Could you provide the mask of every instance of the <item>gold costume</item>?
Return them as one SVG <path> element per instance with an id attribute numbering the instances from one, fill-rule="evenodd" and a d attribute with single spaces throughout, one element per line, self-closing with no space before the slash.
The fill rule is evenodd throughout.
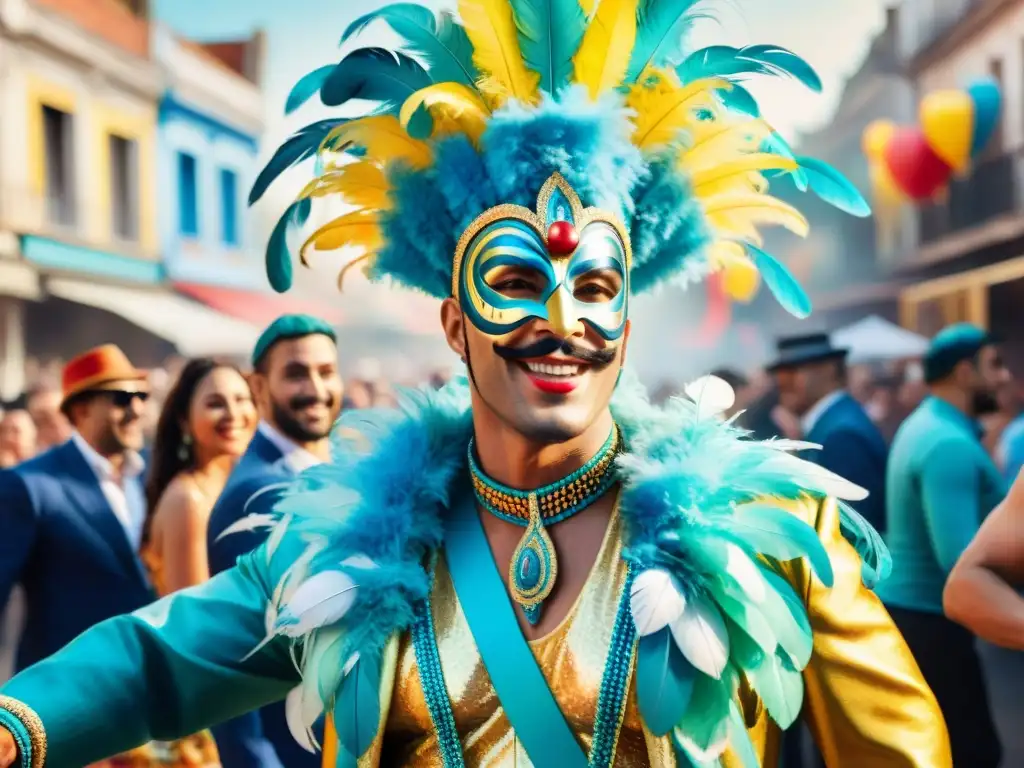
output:
<path id="1" fill-rule="evenodd" d="M 836 582 L 830 591 L 817 582 L 801 560 L 785 564 L 781 571 L 805 598 L 814 632 L 814 655 L 804 674 L 806 689 L 804 713 L 829 768 L 952 768 L 948 737 L 942 715 L 914 660 L 878 598 L 861 583 L 861 560 L 840 533 L 838 508 L 831 501 L 818 506 L 810 503 L 789 506 L 816 528 L 832 560 Z M 617 604 L 625 581 L 620 520 L 616 514 L 581 595 L 563 623 L 549 635 L 530 644 L 559 704 L 584 747 L 589 747 L 598 692 Z M 467 625 L 442 558 L 438 566 L 432 606 L 444 676 L 468 766 L 486 768 L 534 765 L 518 744 L 494 692 Z M 382 726 L 375 744 L 359 761 L 359 768 L 386 765 L 438 768 L 442 765 L 409 637 L 404 636 L 389 643 L 382 682 Z M 669 737 L 657 738 L 644 731 L 631 690 L 616 753 L 615 766 L 665 768 L 677 765 Z M 752 741 L 764 766 L 777 766 L 782 733 L 746 686 L 740 700 Z M 335 735 L 327 733 L 323 766 L 335 766 Z M 743 768 L 737 757 L 727 751 L 722 761 L 724 768 Z"/>

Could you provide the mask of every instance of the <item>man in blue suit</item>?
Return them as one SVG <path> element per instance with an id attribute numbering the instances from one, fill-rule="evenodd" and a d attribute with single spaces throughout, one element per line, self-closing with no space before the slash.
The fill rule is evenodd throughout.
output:
<path id="1" fill-rule="evenodd" d="M 266 538 L 266 532 L 246 530 L 242 521 L 247 515 L 270 509 L 293 478 L 303 470 L 329 459 L 329 433 L 341 409 L 343 389 L 338 367 L 336 340 L 333 329 L 326 322 L 307 315 L 286 315 L 271 323 L 257 342 L 252 356 L 253 374 L 250 381 L 262 420 L 248 449 L 236 467 L 212 511 L 208 527 L 208 555 L 212 575 L 233 567 L 237 558 L 257 548 Z M 283 704 L 277 704 L 212 729 L 224 768 L 319 768 L 320 758 L 302 749 L 288 730 Z"/>
<path id="2" fill-rule="evenodd" d="M 87 629 L 104 620 L 145 606 L 154 597 L 138 554 L 147 515 L 141 477 L 145 466 L 138 452 L 143 442 L 143 406 L 149 392 L 145 373 L 134 368 L 118 347 L 108 345 L 91 350 L 69 362 L 63 373 L 63 399 L 61 408 L 75 429 L 70 440 L 0 474 L 0 615 L 14 586 L 20 582 L 25 590 L 27 617 L 15 660 L 17 670 L 50 656 Z"/>

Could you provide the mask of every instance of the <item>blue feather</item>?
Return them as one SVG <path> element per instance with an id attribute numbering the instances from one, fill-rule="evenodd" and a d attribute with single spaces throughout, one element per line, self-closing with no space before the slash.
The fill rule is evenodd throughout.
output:
<path id="1" fill-rule="evenodd" d="M 796 163 L 796 156 L 786 140 L 777 133 L 773 133 L 762 142 L 761 151 L 778 155 L 786 158 Z M 793 171 L 775 170 L 765 171 L 763 175 L 769 178 L 779 176 L 790 175 L 800 191 L 806 191 L 808 184 L 807 175 L 800 167 Z"/>
<path id="2" fill-rule="evenodd" d="M 310 201 L 304 200 L 293 204 L 287 208 L 276 224 L 269 238 L 265 256 L 265 267 L 269 283 L 274 290 L 280 293 L 286 293 L 290 288 L 293 281 L 293 270 L 291 254 L 287 242 L 287 235 L 291 226 L 302 213 L 302 204 Z"/>
<path id="3" fill-rule="evenodd" d="M 679 723 L 686 711 L 693 691 L 697 671 L 684 657 L 673 639 L 670 628 L 666 627 L 658 632 L 640 638 L 638 643 L 636 680 L 637 702 L 645 724 L 658 737 L 668 733 Z"/>
<path id="4" fill-rule="evenodd" d="M 862 580 L 869 589 L 873 589 L 881 581 L 889 577 L 892 569 L 892 557 L 885 543 L 873 526 L 848 504 L 838 500 L 840 512 L 840 528 L 845 538 L 856 550 L 862 561 Z"/>
<path id="5" fill-rule="evenodd" d="M 793 315 L 802 319 L 810 315 L 812 307 L 810 299 L 806 293 L 786 267 L 774 257 L 753 244 L 743 243 L 748 253 L 752 258 L 765 283 L 781 306 Z"/>
<path id="6" fill-rule="evenodd" d="M 382 19 L 400 36 L 405 40 L 406 50 L 423 58 L 434 82 L 458 82 L 475 89 L 479 74 L 472 60 L 474 48 L 464 29 L 449 12 L 442 13 L 439 22 L 430 11 L 417 4 L 397 3 L 372 12 L 353 23 L 342 38 L 342 42 L 374 20 Z"/>
<path id="7" fill-rule="evenodd" d="M 302 106 L 315 94 L 319 92 L 325 80 L 334 69 L 335 65 L 326 65 L 315 70 L 302 77 L 293 87 L 289 93 L 286 101 L 285 114 L 290 114 Z"/>
<path id="8" fill-rule="evenodd" d="M 325 138 L 332 129 L 348 121 L 348 118 L 330 118 L 313 123 L 302 128 L 281 145 L 257 177 L 250 192 L 248 201 L 251 206 L 260 199 L 269 187 L 285 170 L 314 155 Z"/>
<path id="9" fill-rule="evenodd" d="M 369 24 L 378 19 L 382 19 L 391 24 L 396 19 L 403 19 L 422 27 L 433 27 L 434 21 L 434 15 L 431 10 L 418 3 L 394 3 L 368 13 L 351 22 L 341 37 L 340 44 L 344 44 L 348 39 L 364 30 Z"/>
<path id="10" fill-rule="evenodd" d="M 785 48 L 768 45 L 757 45 L 740 48 L 723 45 L 716 45 L 697 50 L 688 56 L 676 70 L 684 84 L 704 77 L 722 77 L 731 78 L 742 75 L 754 74 L 767 75 L 788 75 L 815 91 L 821 91 L 822 85 L 820 79 L 812 67 L 803 59 Z"/>
<path id="11" fill-rule="evenodd" d="M 809 188 L 823 200 L 837 208 L 857 217 L 868 217 L 871 212 L 870 207 L 859 191 L 839 171 L 823 161 L 811 157 L 801 156 L 796 159 L 801 168 L 807 175 Z"/>
<path id="12" fill-rule="evenodd" d="M 380 662 L 373 654 L 360 655 L 359 660 L 344 678 L 337 695 L 333 710 L 333 718 L 336 731 L 340 743 L 349 754 L 358 757 L 362 755 L 373 742 L 378 730 L 380 715 Z"/>
<path id="13" fill-rule="evenodd" d="M 540 89 L 553 95 L 570 81 L 573 70 L 572 59 L 579 47 L 587 27 L 587 19 L 578 0 L 508 0 L 515 18 L 521 50 L 526 66 L 541 75 Z"/>
<path id="14" fill-rule="evenodd" d="M 777 507 L 757 504 L 740 507 L 723 524 L 723 531 L 751 547 L 757 552 L 782 562 L 806 557 L 815 573 L 825 586 L 831 587 L 834 579 L 830 559 L 816 531 L 810 526 L 786 510 Z"/>
<path id="15" fill-rule="evenodd" d="M 636 82 L 648 67 L 675 67 L 683 58 L 683 48 L 687 35 L 698 16 L 689 12 L 698 0 L 642 0 L 638 8 L 636 38 L 624 82 Z"/>
<path id="16" fill-rule="evenodd" d="M 760 116 L 760 109 L 754 96 L 744 87 L 737 83 L 732 83 L 732 88 L 728 90 L 722 90 L 718 91 L 719 97 L 725 106 L 732 110 L 737 111 L 755 118 Z"/>
<path id="17" fill-rule="evenodd" d="M 352 52 L 339 62 L 325 79 L 320 90 L 321 98 L 324 105 L 333 107 L 340 106 L 353 99 L 361 99 L 379 102 L 390 110 L 398 110 L 406 99 L 414 93 L 433 84 L 433 80 L 420 64 L 406 54 L 392 52 L 382 48 L 363 48 Z"/>

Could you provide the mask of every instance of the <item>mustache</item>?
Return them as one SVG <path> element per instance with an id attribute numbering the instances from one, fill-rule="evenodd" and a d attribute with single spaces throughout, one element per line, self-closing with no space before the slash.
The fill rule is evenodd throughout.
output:
<path id="1" fill-rule="evenodd" d="M 301 396 L 290 399 L 288 402 L 289 409 L 295 411 L 303 409 L 307 407 L 318 405 L 323 405 L 329 408 L 334 406 L 334 397 L 330 396 L 323 398 L 312 396 Z"/>
<path id="2" fill-rule="evenodd" d="M 494 343 L 493 347 L 496 354 L 505 360 L 514 361 L 547 356 L 559 351 L 567 356 L 596 367 L 602 367 L 611 364 L 615 359 L 617 349 L 613 348 L 598 350 L 594 350 L 581 347 L 568 340 L 551 337 L 546 337 L 536 342 L 522 347 L 513 347 Z"/>

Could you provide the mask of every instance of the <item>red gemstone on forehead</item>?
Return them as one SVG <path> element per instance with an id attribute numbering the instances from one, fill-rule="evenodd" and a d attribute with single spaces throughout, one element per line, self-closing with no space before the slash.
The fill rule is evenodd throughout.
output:
<path id="1" fill-rule="evenodd" d="M 564 221 L 556 221 L 550 225 L 547 238 L 548 248 L 551 254 L 563 256 L 571 254 L 579 244 L 579 233 L 571 223 Z"/>

